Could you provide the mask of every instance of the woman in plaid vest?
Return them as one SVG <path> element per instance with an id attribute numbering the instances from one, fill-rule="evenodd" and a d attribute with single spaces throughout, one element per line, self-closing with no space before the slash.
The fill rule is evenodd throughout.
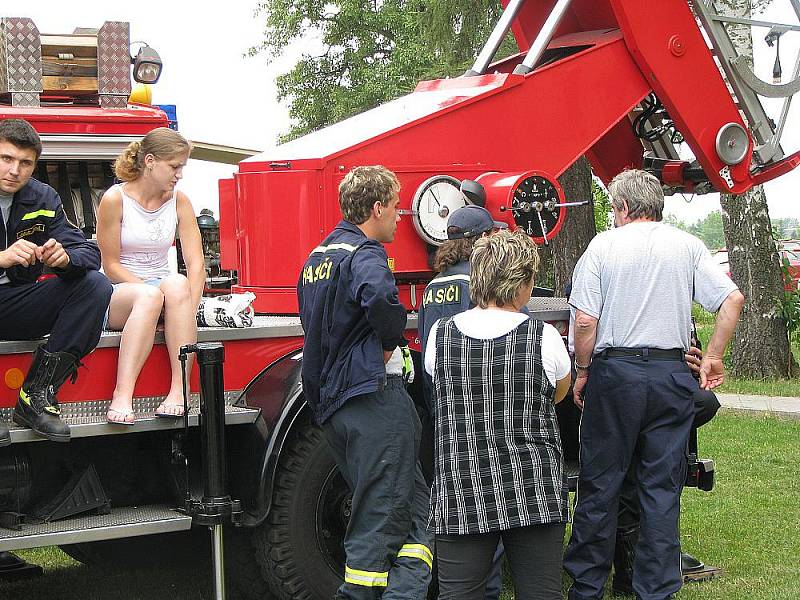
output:
<path id="1" fill-rule="evenodd" d="M 441 600 L 482 599 L 494 552 L 501 537 L 510 565 L 517 600 L 561 598 L 561 558 L 565 524 L 568 519 L 568 497 L 555 406 L 567 393 L 570 383 L 570 361 L 562 340 L 555 328 L 519 312 L 530 298 L 538 263 L 535 244 L 521 231 L 511 233 L 503 231 L 476 241 L 471 258 L 470 296 L 477 307 L 434 323 L 425 351 L 425 369 L 433 377 L 435 421 L 435 469 L 429 525 L 435 531 Z"/>

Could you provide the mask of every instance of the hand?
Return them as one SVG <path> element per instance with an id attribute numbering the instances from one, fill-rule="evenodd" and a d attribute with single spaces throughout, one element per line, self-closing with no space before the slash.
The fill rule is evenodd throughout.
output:
<path id="1" fill-rule="evenodd" d="M 41 247 L 41 259 L 44 264 L 50 268 L 63 269 L 69 264 L 70 260 L 69 256 L 64 249 L 61 243 L 51 238 Z"/>
<path id="2" fill-rule="evenodd" d="M 701 363 L 703 356 L 702 350 L 692 345 L 686 354 L 684 356 L 685 361 L 695 377 L 699 377 Z"/>
<path id="3" fill-rule="evenodd" d="M 27 267 L 31 266 L 41 259 L 41 250 L 36 244 L 24 239 L 20 239 L 0 253 L 0 268 L 6 269 L 16 265 L 21 265 Z"/>
<path id="4" fill-rule="evenodd" d="M 40 247 L 41 255 L 40 260 L 47 266 L 51 268 L 62 269 L 66 267 L 70 262 L 69 256 L 63 247 L 61 243 L 51 237 L 45 244 Z"/>
<path id="5" fill-rule="evenodd" d="M 385 350 L 383 351 L 383 355 L 384 363 L 386 364 L 388 363 L 392 356 L 394 351 L 392 350 L 389 351 Z"/>
<path id="6" fill-rule="evenodd" d="M 700 379 L 700 387 L 705 390 L 710 390 L 720 386 L 724 381 L 724 371 L 723 362 L 721 358 L 711 356 L 707 354 L 702 359 L 699 371 Z"/>
<path id="7" fill-rule="evenodd" d="M 577 407 L 582 410 L 584 406 L 583 395 L 583 391 L 588 380 L 588 372 L 583 370 L 577 370 L 576 378 L 573 384 L 573 400 Z"/>

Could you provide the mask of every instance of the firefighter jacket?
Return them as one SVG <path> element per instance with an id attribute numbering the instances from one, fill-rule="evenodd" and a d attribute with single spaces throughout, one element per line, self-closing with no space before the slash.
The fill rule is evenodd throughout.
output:
<path id="1" fill-rule="evenodd" d="M 462 261 L 447 268 L 428 283 L 424 291 L 421 305 L 418 316 L 418 329 L 424 366 L 424 356 L 429 333 L 434 323 L 441 318 L 449 317 L 467 310 L 473 307 L 469 294 L 470 266 L 469 261 Z M 428 411 L 432 412 L 432 384 L 430 376 L 423 368 L 423 389 Z"/>
<path id="2" fill-rule="evenodd" d="M 53 272 L 66 279 L 70 279 L 82 276 L 88 270 L 98 270 L 100 266 L 100 252 L 97 244 L 86 240 L 82 232 L 66 220 L 60 197 L 53 188 L 32 178 L 27 184 L 14 194 L 6 227 L 6 236 L 0 236 L 1 249 L 5 250 L 19 239 L 25 239 L 40 246 L 52 238 L 61 243 L 71 260 L 65 269 L 53 269 Z M 43 273 L 44 264 L 38 261 L 31 266 L 14 265 L 4 271 L 12 284 L 33 283 Z"/>
<path id="3" fill-rule="evenodd" d="M 297 288 L 301 320 L 305 334 L 302 369 L 302 378 L 304 393 L 318 423 L 322 423 L 350 398 L 382 389 L 387 374 L 382 354 L 406 343 L 403 334 L 406 324 L 406 310 L 398 299 L 398 292 L 385 250 L 379 242 L 367 238 L 359 228 L 346 221 L 341 221 L 319 246 L 311 252 L 300 275 Z"/>

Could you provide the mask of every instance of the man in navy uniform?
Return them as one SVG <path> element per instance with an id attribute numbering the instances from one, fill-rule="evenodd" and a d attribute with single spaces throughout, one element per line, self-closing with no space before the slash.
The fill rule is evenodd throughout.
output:
<path id="1" fill-rule="evenodd" d="M 301 381 L 307 401 L 330 446 L 334 458 L 352 493 L 352 510 L 345 538 L 346 564 L 343 584 L 334 597 L 344 599 L 420 600 L 426 597 L 433 559 L 426 523 L 430 497 L 418 460 L 421 426 L 413 401 L 404 387 L 414 368 L 403 335 L 406 325 L 406 308 L 398 301 L 398 292 L 383 244 L 393 241 L 399 220 L 399 182 L 392 172 L 380 166 L 362 166 L 349 171 L 338 188 L 342 220 L 309 256 L 298 279 L 298 296 L 301 320 L 305 333 Z"/>
<path id="2" fill-rule="evenodd" d="M 712 312 L 718 312 L 714 331 L 700 365 L 700 388 L 712 389 L 724 381 L 722 357 L 745 300 L 735 285 L 717 269 L 701 240 L 661 222 L 664 202 L 660 181 L 642 170 L 628 170 L 616 176 L 609 186 L 617 228 L 595 236 L 576 267 L 570 303 L 576 310 L 574 338 L 577 376 L 573 389 L 575 400 L 584 407 L 580 430 L 580 476 L 572 534 L 563 565 L 573 581 L 568 597 L 573 600 L 602 599 L 612 560 L 620 489 L 631 464 L 635 468 L 641 519 L 633 569 L 633 590 L 641 600 L 667 600 L 681 588 L 680 551 L 678 527 L 680 494 L 686 477 L 686 457 L 690 430 L 695 414 L 693 398 L 698 386 L 683 358 L 690 345 L 691 307 L 694 300 Z"/>
<path id="3" fill-rule="evenodd" d="M 98 343 L 112 290 L 109 280 L 99 272 L 100 254 L 98 247 L 85 239 L 81 231 L 67 221 L 60 198 L 53 188 L 31 177 L 42 150 L 40 138 L 29 122 L 19 119 L 0 120 L 0 206 L 3 218 L 0 222 L 0 304 L 2 311 L 0 322 L 0 340 L 37 339 L 49 334 L 47 342 L 37 347 L 30 367 L 20 390 L 13 417 L 14 421 L 53 441 L 65 442 L 70 440 L 70 428 L 62 421 L 56 393 L 67 378 L 76 376 L 80 358 L 89 353 Z M 6 424 L 0 424 L 0 446 L 11 442 Z M 39 280 L 45 267 L 57 276 Z"/>

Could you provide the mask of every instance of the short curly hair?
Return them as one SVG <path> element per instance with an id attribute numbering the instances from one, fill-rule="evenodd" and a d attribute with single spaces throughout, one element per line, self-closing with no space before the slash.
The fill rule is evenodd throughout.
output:
<path id="1" fill-rule="evenodd" d="M 502 230 L 490 236 L 482 237 L 476 241 L 470 258 L 471 267 L 470 286 L 470 295 L 473 303 L 482 308 L 486 308 L 492 302 L 501 307 L 511 303 L 522 286 L 531 284 L 539 266 L 539 259 L 536 245 L 523 230 L 510 231 Z"/>
<path id="2" fill-rule="evenodd" d="M 374 166 L 361 166 L 353 168 L 344 178 L 339 185 L 339 199 L 341 212 L 344 219 L 349 222 L 357 225 L 365 222 L 369 219 L 373 205 L 378 200 L 383 206 L 387 206 L 395 194 L 399 193 L 400 187 L 399 181 L 393 172 L 380 165 Z"/>

